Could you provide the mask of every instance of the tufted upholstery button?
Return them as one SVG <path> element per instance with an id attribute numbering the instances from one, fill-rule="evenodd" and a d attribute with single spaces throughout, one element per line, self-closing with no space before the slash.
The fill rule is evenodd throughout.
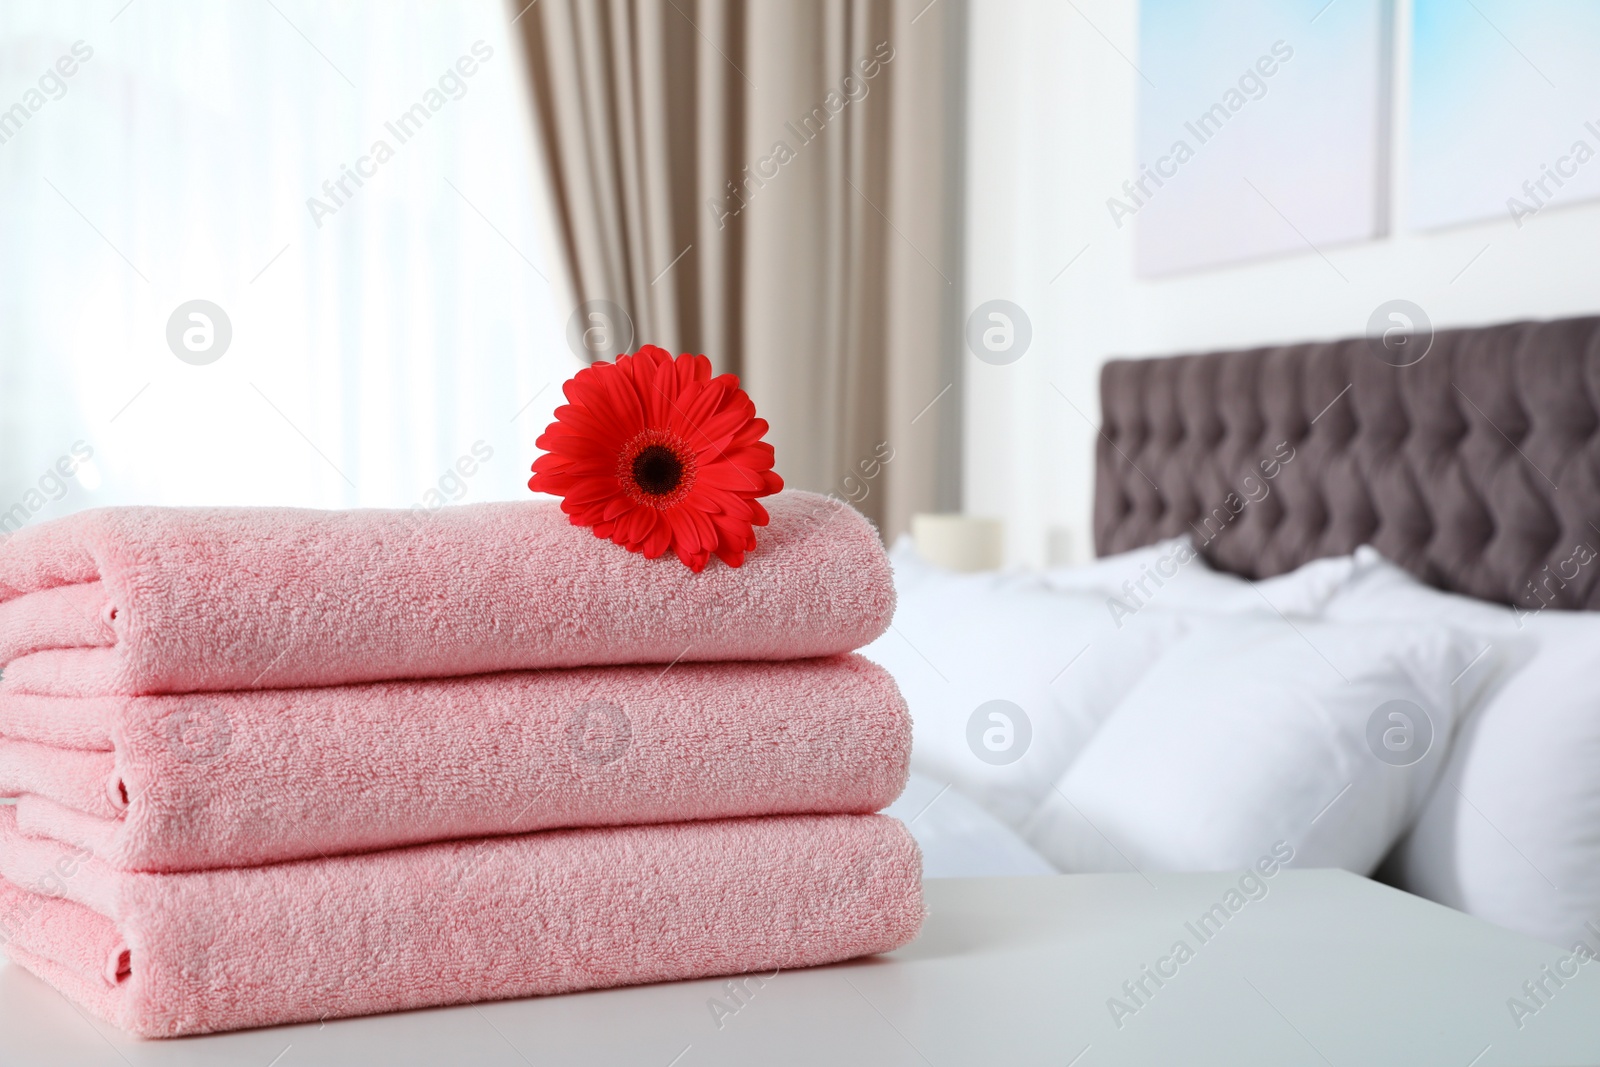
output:
<path id="1" fill-rule="evenodd" d="M 1600 559 L 1571 576 L 1577 546 L 1600 555 L 1600 317 L 1439 332 L 1426 359 L 1408 368 L 1393 368 L 1373 358 L 1365 339 L 1108 363 L 1101 374 L 1104 433 L 1097 446 L 1095 541 L 1100 554 L 1123 551 L 1190 530 L 1215 566 L 1251 577 L 1265 577 L 1369 542 L 1425 580 L 1454 592 L 1517 605 L 1600 608 Z M 1226 506 L 1229 493 L 1251 500 L 1234 516 Z M 1266 478 L 1262 462 L 1278 459 L 1274 477 Z"/>

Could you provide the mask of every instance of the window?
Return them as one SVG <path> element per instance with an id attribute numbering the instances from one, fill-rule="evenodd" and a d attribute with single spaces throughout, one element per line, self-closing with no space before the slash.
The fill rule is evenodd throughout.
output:
<path id="1" fill-rule="evenodd" d="M 492 0 L 444 5 L 134 2 L 128 5 L 0 7 L 0 513 L 5 531 L 97 504 L 276 504 L 324 507 L 430 505 L 524 494 L 535 439 L 560 399 L 559 383 L 581 364 L 567 348 L 540 215 L 547 204 L 535 159 L 525 83 L 506 8 Z"/>

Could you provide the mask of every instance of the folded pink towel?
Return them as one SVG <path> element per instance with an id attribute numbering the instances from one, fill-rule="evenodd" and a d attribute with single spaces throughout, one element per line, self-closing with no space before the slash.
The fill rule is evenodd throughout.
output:
<path id="1" fill-rule="evenodd" d="M 114 1025 L 144 1036 L 172 1036 L 592 988 L 809 966 L 895 949 L 915 936 L 921 924 L 920 855 L 906 827 L 884 816 L 800 816 L 551 832 L 235 870 L 163 875 L 114 873 L 93 859 L 18 835 L 9 812 L 0 810 L 0 937 L 10 957 Z"/>
<path id="2" fill-rule="evenodd" d="M 772 520 L 739 570 L 715 562 L 698 575 L 673 558 L 645 559 L 573 526 L 554 502 L 491 503 L 423 513 L 372 510 L 335 512 L 283 509 L 112 509 L 87 512 L 21 531 L 0 546 L 0 690 L 69 695 L 108 693 L 141 694 L 328 685 L 539 668 L 652 662 L 790 659 L 838 654 L 863 646 L 885 631 L 894 606 L 888 557 L 869 523 L 845 504 L 814 494 L 785 491 L 767 504 Z"/>
<path id="3" fill-rule="evenodd" d="M 0 697 L 0 794 L 20 797 L 15 813 L 24 832 L 86 847 L 113 868 L 168 872 L 245 865 L 426 842 L 561 827 L 647 823 L 787 813 L 867 813 L 886 807 L 901 792 L 908 774 L 912 730 L 906 707 L 889 673 L 860 656 L 848 655 L 819 660 L 570 669 L 328 688 L 134 697 Z"/>

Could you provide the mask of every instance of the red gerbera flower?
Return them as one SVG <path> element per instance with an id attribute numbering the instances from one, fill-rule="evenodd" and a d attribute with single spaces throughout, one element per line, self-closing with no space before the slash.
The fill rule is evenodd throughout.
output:
<path id="1" fill-rule="evenodd" d="M 682 354 L 675 359 L 661 348 L 646 345 L 633 355 L 620 355 L 614 363 L 598 362 L 578 372 L 563 388 L 569 403 L 556 409 L 555 419 L 535 443 L 547 452 L 534 461 L 530 489 L 563 497 L 561 507 L 575 525 L 591 526 L 595 534 L 654 560 L 670 548 L 694 572 L 701 572 L 713 552 L 727 564 L 737 568 L 756 543 L 752 526 L 768 524 L 768 513 L 755 499 L 781 491 L 783 482 L 773 470 L 774 448 L 761 440 L 768 428 L 733 374 L 712 377 L 710 361 L 703 355 Z"/>

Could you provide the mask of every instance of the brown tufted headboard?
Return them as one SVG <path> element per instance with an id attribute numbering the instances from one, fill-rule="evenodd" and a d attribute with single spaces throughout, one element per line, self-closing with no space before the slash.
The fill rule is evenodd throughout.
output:
<path id="1" fill-rule="evenodd" d="M 1519 606 L 1600 609 L 1600 316 L 1438 332 L 1422 360 L 1404 368 L 1388 365 L 1366 339 L 1107 363 L 1101 374 L 1103 429 L 1098 443 L 1094 533 L 1100 555 L 1129 550 L 1188 530 L 1214 566 L 1253 578 L 1280 574 L 1315 558 L 1345 554 L 1366 542 L 1437 588 Z"/>

